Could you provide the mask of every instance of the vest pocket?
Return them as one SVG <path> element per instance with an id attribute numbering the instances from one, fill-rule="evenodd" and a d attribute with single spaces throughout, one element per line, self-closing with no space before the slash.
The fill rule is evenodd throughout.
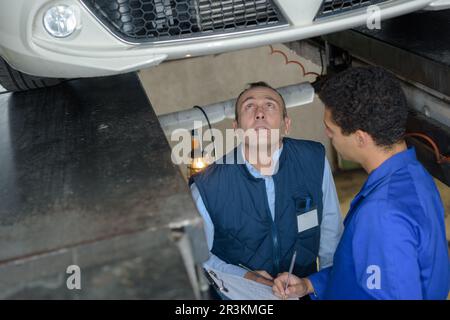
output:
<path id="1" fill-rule="evenodd" d="M 312 229 L 316 229 L 319 225 L 318 209 L 311 196 L 303 194 L 297 194 L 293 196 L 294 203 L 297 228 L 297 233 L 300 234 L 305 235 L 305 232 L 309 233 L 313 233 Z"/>
<path id="2" fill-rule="evenodd" d="M 311 210 L 310 211 L 298 214 L 297 215 L 297 231 L 298 233 L 302 233 L 310 230 L 314 228 L 319 226 L 318 217 L 318 213 L 317 208 L 315 208 Z"/>

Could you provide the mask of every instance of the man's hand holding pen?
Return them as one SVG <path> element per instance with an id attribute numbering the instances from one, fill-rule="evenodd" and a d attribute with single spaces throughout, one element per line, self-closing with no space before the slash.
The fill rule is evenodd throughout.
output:
<path id="1" fill-rule="evenodd" d="M 274 295 L 278 297 L 283 299 L 292 298 L 299 298 L 314 292 L 314 288 L 308 278 L 300 278 L 287 272 L 279 274 L 277 278 L 274 280 L 274 284 L 272 288 Z M 286 284 L 288 284 L 287 289 Z"/>

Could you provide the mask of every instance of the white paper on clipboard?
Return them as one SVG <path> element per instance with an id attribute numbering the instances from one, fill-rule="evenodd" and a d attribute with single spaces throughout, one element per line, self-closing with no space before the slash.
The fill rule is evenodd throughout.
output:
<path id="1" fill-rule="evenodd" d="M 215 278 L 210 272 L 211 277 L 216 283 L 220 287 L 222 284 L 218 279 L 223 280 L 223 285 L 229 291 L 227 292 L 220 292 L 225 295 L 232 300 L 281 300 L 272 293 L 272 287 L 238 276 L 226 273 L 209 268 L 204 268 L 209 272 L 212 270 L 216 276 Z M 292 298 L 291 300 L 297 300 L 299 299 Z"/>

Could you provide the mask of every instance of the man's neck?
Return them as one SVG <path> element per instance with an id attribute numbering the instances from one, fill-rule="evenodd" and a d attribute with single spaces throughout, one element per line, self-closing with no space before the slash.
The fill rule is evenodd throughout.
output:
<path id="1" fill-rule="evenodd" d="M 361 164 L 365 171 L 369 174 L 380 166 L 387 160 L 396 154 L 407 150 L 407 146 L 404 141 L 396 144 L 391 148 L 387 150 L 379 148 L 376 148 L 373 152 L 369 152 Z"/>
<path id="2" fill-rule="evenodd" d="M 270 154 L 270 156 L 268 155 L 262 159 L 259 154 L 259 148 L 255 148 L 257 153 L 257 155 L 250 156 L 251 148 L 243 143 L 244 154 L 245 160 L 253 166 L 257 170 L 264 175 L 269 175 L 273 174 L 274 168 L 273 156 L 275 152 L 277 152 L 282 146 L 282 141 L 281 143 L 271 146 L 267 146 L 267 150 Z M 264 154 L 266 154 L 266 150 L 264 150 Z"/>

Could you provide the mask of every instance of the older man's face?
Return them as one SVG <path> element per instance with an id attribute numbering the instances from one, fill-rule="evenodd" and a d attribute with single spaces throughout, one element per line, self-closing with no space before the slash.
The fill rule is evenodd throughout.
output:
<path id="1" fill-rule="evenodd" d="M 281 97 L 273 89 L 262 87 L 257 87 L 249 90 L 240 97 L 238 103 L 238 120 L 234 122 L 234 127 L 243 129 L 245 132 L 254 131 L 258 137 L 265 136 L 269 142 L 277 133 L 281 140 L 282 134 L 287 134 L 290 127 L 290 119 L 283 117 L 283 103 Z"/>

